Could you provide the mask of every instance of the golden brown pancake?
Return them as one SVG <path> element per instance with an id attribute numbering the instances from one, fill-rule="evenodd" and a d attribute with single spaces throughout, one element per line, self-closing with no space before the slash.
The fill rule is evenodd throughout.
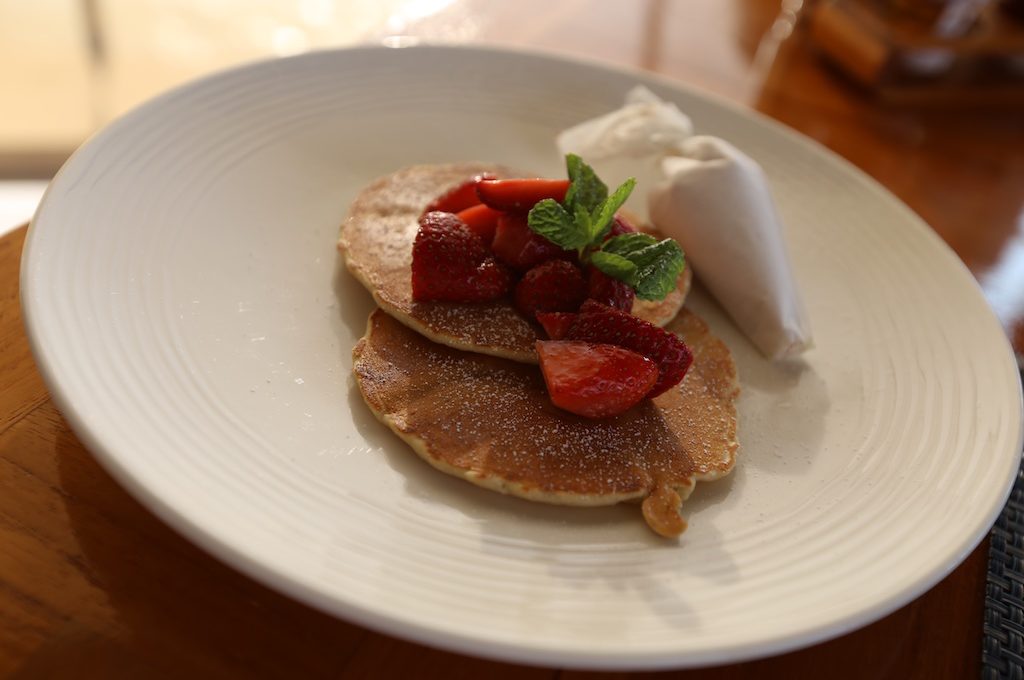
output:
<path id="1" fill-rule="evenodd" d="M 484 353 L 523 362 L 537 363 L 534 346 L 539 330 L 519 315 L 508 301 L 478 304 L 435 302 L 417 303 L 412 300 L 411 281 L 412 246 L 418 227 L 418 217 L 431 201 L 474 175 L 490 172 L 498 176 L 526 176 L 497 165 L 474 163 L 412 166 L 376 180 L 358 195 L 341 230 L 338 246 L 348 269 L 371 293 L 380 307 L 403 323 L 435 341 L 455 348 Z M 637 315 L 661 326 L 672 319 L 681 307 L 690 285 L 691 275 L 688 267 L 679 278 L 677 290 L 659 302 L 638 301 L 633 310 Z"/>
<path id="2" fill-rule="evenodd" d="M 647 523 L 662 536 L 676 536 L 687 527 L 678 510 L 698 481 L 716 479 L 731 472 L 737 451 L 735 401 L 739 392 L 735 366 L 728 348 L 711 334 L 705 322 L 686 309 L 667 327 L 680 335 L 694 353 L 694 363 L 679 386 L 614 418 L 591 420 L 564 411 L 551 404 L 540 370 L 533 366 L 455 349 L 432 342 L 377 309 L 370 317 L 367 333 L 353 349 L 354 371 L 362 396 L 376 416 L 435 468 L 489 489 L 545 503 L 584 506 L 606 505 L 643 498 L 642 511 Z"/>

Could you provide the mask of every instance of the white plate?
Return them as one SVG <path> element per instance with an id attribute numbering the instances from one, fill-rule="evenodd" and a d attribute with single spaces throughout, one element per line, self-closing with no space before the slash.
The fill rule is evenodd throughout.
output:
<path id="1" fill-rule="evenodd" d="M 610 668 L 698 665 L 767 655 L 834 636 L 879 618 L 926 590 L 959 563 L 983 537 L 1008 493 L 1021 445 L 1021 394 L 1015 363 L 999 326 L 961 262 L 905 206 L 843 161 L 775 124 L 658 78 L 550 56 L 474 48 L 366 49 L 313 54 L 241 68 L 177 89 L 119 120 L 78 151 L 53 183 L 33 223 L 24 259 L 23 300 L 32 345 L 48 384 L 78 435 L 122 483 L 172 526 L 235 567 L 314 606 L 376 629 L 462 652 L 534 663 Z M 371 308 L 370 297 L 340 269 L 334 246 L 337 228 L 355 191 L 373 177 L 412 163 L 477 159 L 561 173 L 552 140 L 557 129 L 613 108 L 638 81 L 691 114 L 698 130 L 726 138 L 764 164 L 790 234 L 792 252 L 818 342 L 801 366 L 765 363 L 710 302 L 694 301 L 735 352 L 744 391 L 739 403 L 741 456 L 731 479 L 701 486 L 685 507 L 692 526 L 678 543 L 659 540 L 645 527 L 635 506 L 588 510 L 545 507 L 483 491 L 430 469 L 370 415 L 352 384 L 349 355 Z"/>

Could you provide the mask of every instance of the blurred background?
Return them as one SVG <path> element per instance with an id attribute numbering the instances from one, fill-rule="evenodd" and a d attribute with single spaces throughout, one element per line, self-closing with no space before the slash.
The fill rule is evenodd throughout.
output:
<path id="1" fill-rule="evenodd" d="M 27 221 L 50 177 L 87 136 L 137 104 L 169 88 L 212 71 L 262 58 L 291 56 L 309 50 L 364 43 L 424 41 L 479 42 L 546 49 L 656 71 L 759 110 L 822 142 L 876 178 L 923 216 L 981 278 L 1020 247 L 1024 217 L 1024 0 L 13 0 L 11 0 L 0 0 L 0 231 Z M 1010 287 L 1024 290 L 1024 278 L 1019 274 Z"/>
<path id="2" fill-rule="evenodd" d="M 459 41 L 476 39 L 482 30 L 471 18 L 473 9 L 455 0 L 0 0 L 0 231 L 28 220 L 46 184 L 70 153 L 92 133 L 137 104 L 172 87 L 212 71 L 261 58 L 293 55 L 312 49 L 372 42 L 411 31 L 434 40 Z"/>

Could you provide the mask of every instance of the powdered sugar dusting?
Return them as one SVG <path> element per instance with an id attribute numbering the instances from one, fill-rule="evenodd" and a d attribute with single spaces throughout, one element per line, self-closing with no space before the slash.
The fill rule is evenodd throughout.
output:
<path id="1" fill-rule="evenodd" d="M 411 253 L 420 213 L 429 202 L 453 186 L 476 174 L 487 172 L 500 176 L 517 174 L 500 166 L 480 164 L 446 164 L 406 168 L 372 183 L 355 199 L 338 243 L 349 268 L 374 294 L 383 307 L 393 314 L 436 340 L 453 346 L 498 354 L 523 361 L 535 361 L 534 343 L 537 338 L 537 331 L 505 301 L 484 304 L 432 303 L 417 303 L 412 300 L 411 277 Z"/>
<path id="2" fill-rule="evenodd" d="M 564 412 L 551 404 L 538 368 L 482 355 L 462 352 L 430 342 L 379 311 L 374 316 L 365 348 L 354 367 L 366 400 L 377 411 L 388 415 L 405 436 L 416 439 L 435 460 L 477 479 L 501 479 L 524 496 L 538 492 L 548 500 L 573 502 L 578 496 L 645 495 L 657 484 L 683 485 L 694 476 L 720 476 L 732 467 L 735 433 L 734 386 L 723 392 L 705 378 L 697 361 L 681 387 L 612 419 L 590 420 Z M 712 351 L 704 364 L 711 370 L 721 370 Z M 697 332 L 707 333 L 702 324 L 691 329 Z"/>

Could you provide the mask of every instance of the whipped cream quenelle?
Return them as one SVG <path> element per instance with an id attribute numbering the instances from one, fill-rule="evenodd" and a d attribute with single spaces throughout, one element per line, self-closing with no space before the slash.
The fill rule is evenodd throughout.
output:
<path id="1" fill-rule="evenodd" d="M 644 87 L 637 87 L 627 95 L 626 105 L 616 111 L 582 123 L 558 135 L 557 144 L 562 154 L 573 152 L 583 157 L 612 187 L 631 176 L 637 177 L 639 187 L 650 187 L 646 195 L 637 191 L 625 207 L 679 242 L 699 278 L 759 350 L 770 359 L 794 357 L 811 346 L 811 331 L 786 251 L 783 229 L 762 169 L 754 160 L 718 137 L 694 136 L 691 121 L 673 104 L 662 101 Z"/>
<path id="2" fill-rule="evenodd" d="M 624 205 L 629 212 L 649 223 L 648 207 L 645 192 L 663 179 L 661 160 L 667 156 L 681 153 L 683 143 L 695 133 L 690 119 L 673 104 L 664 102 L 646 88 L 639 86 L 627 93 L 625 106 L 617 110 L 568 129 L 558 135 L 556 143 L 563 157 L 566 153 L 576 153 L 586 160 L 610 187 L 618 186 L 631 176 L 637 180 L 637 188 Z"/>

